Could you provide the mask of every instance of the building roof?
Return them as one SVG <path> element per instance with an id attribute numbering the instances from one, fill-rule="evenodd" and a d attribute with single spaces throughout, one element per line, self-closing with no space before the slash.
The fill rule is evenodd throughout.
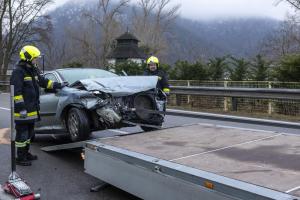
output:
<path id="1" fill-rule="evenodd" d="M 139 40 L 132 34 L 127 31 L 116 39 L 117 40 L 117 44 L 115 48 L 116 49 L 113 49 L 107 57 L 107 58 L 114 59 L 112 58 L 119 59 L 124 59 L 133 58 L 142 59 L 146 59 L 147 56 L 142 49 L 138 47 L 138 44 Z"/>
<path id="2" fill-rule="evenodd" d="M 122 40 L 134 40 L 139 42 L 139 40 L 132 34 L 128 31 L 126 32 L 117 38 L 116 39 L 117 41 Z"/>
<path id="3" fill-rule="evenodd" d="M 140 48 L 132 46 L 125 46 L 121 45 L 123 46 L 118 46 L 106 57 L 109 58 L 122 59 L 135 58 L 146 59 L 147 56 Z"/>

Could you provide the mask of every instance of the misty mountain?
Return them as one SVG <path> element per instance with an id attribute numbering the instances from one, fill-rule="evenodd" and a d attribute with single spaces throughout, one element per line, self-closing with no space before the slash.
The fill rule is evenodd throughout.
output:
<path id="1" fill-rule="evenodd" d="M 195 60 L 199 58 L 206 59 L 210 57 L 229 55 L 248 58 L 253 57 L 259 53 L 263 42 L 266 37 L 278 28 L 280 21 L 268 18 L 249 18 L 231 19 L 207 21 L 198 21 L 180 18 L 178 18 L 173 29 L 173 37 L 168 37 L 171 46 L 169 50 L 172 56 L 180 59 Z M 182 50 L 182 54 L 178 53 Z M 176 41 L 175 43 L 171 41 Z"/>
<path id="2" fill-rule="evenodd" d="M 167 62 L 171 64 L 179 60 L 183 60 L 194 61 L 200 59 L 204 59 L 205 60 L 211 57 L 229 55 L 249 58 L 253 57 L 260 52 L 260 48 L 263 40 L 271 33 L 278 28 L 280 21 L 268 18 L 250 18 L 222 19 L 207 21 L 184 19 L 186 18 L 178 17 L 168 33 L 165 36 L 168 44 L 168 48 L 162 57 L 163 61 Z M 66 38 L 65 31 L 68 27 L 72 27 L 76 29 L 80 32 L 82 24 L 82 17 L 81 12 L 85 10 L 93 10 L 96 6 L 96 1 L 91 0 L 87 2 L 78 0 L 76 1 L 70 2 L 54 10 L 49 13 L 52 19 L 53 25 L 53 30 L 52 37 L 58 41 Z M 124 23 L 124 33 L 126 28 L 131 26 L 131 22 L 130 22 L 132 7 L 128 7 L 123 11 L 122 20 Z M 94 33 L 99 35 L 99 41 L 101 37 L 100 33 Z"/>

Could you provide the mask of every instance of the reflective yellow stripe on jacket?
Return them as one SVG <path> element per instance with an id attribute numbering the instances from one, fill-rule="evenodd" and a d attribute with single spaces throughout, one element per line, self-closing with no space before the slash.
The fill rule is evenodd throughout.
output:
<path id="1" fill-rule="evenodd" d="M 21 118 L 21 114 L 19 113 L 14 113 L 14 116 L 16 120 L 28 120 L 37 119 L 38 117 L 38 112 L 36 111 L 28 113 L 27 112 L 27 117 L 25 118 Z"/>
<path id="2" fill-rule="evenodd" d="M 14 99 L 15 103 L 19 103 L 24 102 L 23 96 L 22 95 L 21 95 L 14 96 Z"/>
<path id="3" fill-rule="evenodd" d="M 32 77 L 28 76 L 25 76 L 24 79 L 24 81 L 32 81 Z"/>
<path id="4" fill-rule="evenodd" d="M 49 80 L 47 85 L 47 89 L 53 89 L 53 81 L 51 80 Z"/>

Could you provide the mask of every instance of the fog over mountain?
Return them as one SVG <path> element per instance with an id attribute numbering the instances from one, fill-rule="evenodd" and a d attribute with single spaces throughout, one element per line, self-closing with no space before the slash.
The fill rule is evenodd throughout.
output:
<path id="1" fill-rule="evenodd" d="M 173 63 L 178 60 L 185 60 L 194 61 L 200 58 L 207 59 L 210 57 L 228 55 L 229 54 L 240 57 L 253 57 L 260 52 L 260 47 L 263 40 L 279 26 L 280 21 L 272 18 L 252 17 L 234 18 L 218 19 L 201 21 L 178 17 L 168 33 L 166 35 L 169 47 L 163 57 L 164 62 Z M 63 32 L 66 28 L 71 26 L 74 27 L 78 26 L 78 31 L 80 31 L 80 27 L 81 11 L 87 9 L 91 9 L 96 6 L 96 1 L 89 0 L 89 3 L 82 1 L 69 2 L 53 10 L 48 14 L 52 17 L 53 27 L 53 32 L 52 37 L 54 38 L 63 40 L 66 36 Z M 131 18 L 132 7 L 131 6 L 125 9 L 121 19 L 124 21 L 124 33 L 129 26 L 131 26 L 130 18 Z M 101 36 L 99 34 L 99 40 L 101 40 Z"/>

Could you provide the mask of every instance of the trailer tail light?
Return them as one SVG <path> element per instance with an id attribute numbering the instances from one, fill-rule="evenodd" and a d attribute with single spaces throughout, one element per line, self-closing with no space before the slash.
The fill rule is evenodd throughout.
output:
<path id="1" fill-rule="evenodd" d="M 214 189 L 214 184 L 208 181 L 205 181 L 204 184 L 205 187 L 209 189 Z"/>
<path id="2" fill-rule="evenodd" d="M 82 160 L 85 160 L 85 153 L 83 151 L 80 155 Z"/>

